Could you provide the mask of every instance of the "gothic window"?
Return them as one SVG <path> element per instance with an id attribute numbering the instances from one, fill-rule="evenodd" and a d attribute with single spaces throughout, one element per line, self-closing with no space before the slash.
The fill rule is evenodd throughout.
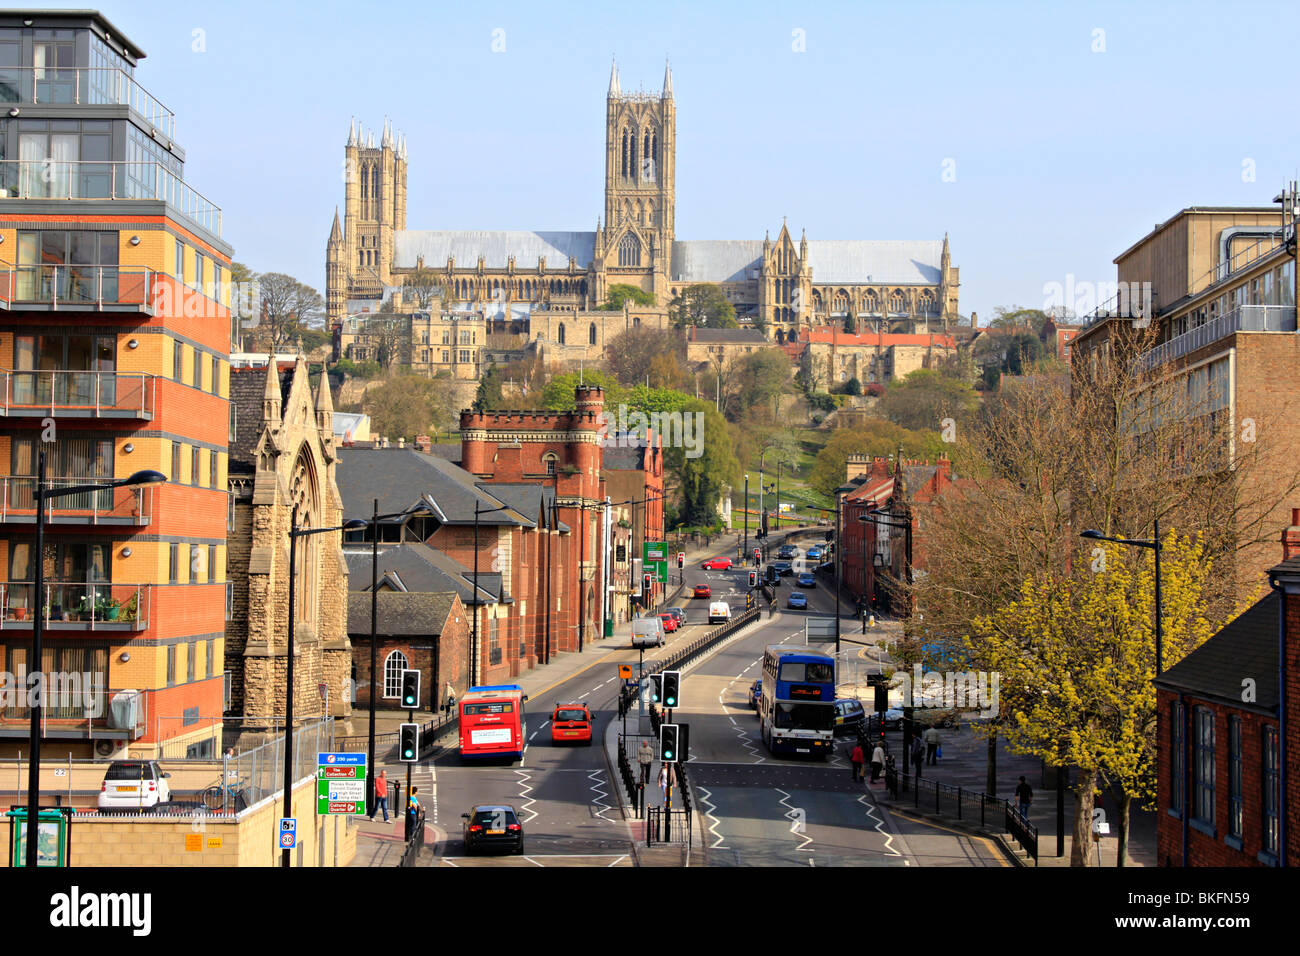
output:
<path id="1" fill-rule="evenodd" d="M 629 132 L 625 127 L 622 136 L 622 150 L 621 175 L 626 178 L 630 175 L 629 162 Z"/>
<path id="2" fill-rule="evenodd" d="M 849 306 L 848 297 L 844 290 L 838 290 L 833 294 L 832 301 L 832 313 L 847 313 Z"/>
<path id="3" fill-rule="evenodd" d="M 633 233 L 628 231 L 620 241 L 618 249 L 618 266 L 641 266 L 641 248 L 639 240 Z"/>
<path id="4" fill-rule="evenodd" d="M 290 508 L 296 508 L 300 528 L 318 525 L 318 489 L 315 471 L 308 449 L 305 445 L 300 452 L 294 466 L 290 483 Z M 318 536 L 303 536 L 297 543 L 298 549 L 295 586 L 297 593 L 295 602 L 299 621 L 306 622 L 313 619 L 316 601 L 314 586 Z"/>
<path id="5" fill-rule="evenodd" d="M 400 698 L 402 690 L 402 671 L 409 668 L 408 658 L 401 651 L 393 650 L 384 660 L 384 698 Z"/>
<path id="6" fill-rule="evenodd" d="M 361 199 L 364 201 L 369 199 L 369 185 L 368 164 L 362 167 L 362 173 L 360 181 L 361 193 Z M 365 215 L 363 210 L 363 216 Z"/>
<path id="7" fill-rule="evenodd" d="M 878 297 L 875 290 L 868 290 L 865 295 L 864 300 L 864 311 L 870 314 L 879 314 L 879 304 Z"/>
<path id="8" fill-rule="evenodd" d="M 921 293 L 919 307 L 921 313 L 929 314 L 935 312 L 935 306 L 934 295 L 930 290 L 926 290 Z"/>
<path id="9" fill-rule="evenodd" d="M 558 327 L 557 336 L 557 340 L 558 344 L 562 345 L 566 344 L 566 329 L 564 324 L 560 323 Z"/>
<path id="10" fill-rule="evenodd" d="M 359 260 L 358 265 L 363 267 L 365 263 L 365 251 L 359 251 L 358 256 Z"/>
<path id="11" fill-rule="evenodd" d="M 596 326 L 593 321 L 590 326 L 589 331 L 589 344 L 594 346 L 597 342 L 597 331 Z"/>
<path id="12" fill-rule="evenodd" d="M 891 313 L 898 314 L 902 314 L 906 313 L 906 304 L 904 296 L 901 290 L 897 289 L 891 293 L 889 300 L 889 308 Z"/>
<path id="13" fill-rule="evenodd" d="M 378 166 L 372 166 L 372 171 L 371 196 L 374 208 L 372 211 L 371 218 L 378 218 L 378 204 L 382 199 L 380 187 L 379 174 Z"/>

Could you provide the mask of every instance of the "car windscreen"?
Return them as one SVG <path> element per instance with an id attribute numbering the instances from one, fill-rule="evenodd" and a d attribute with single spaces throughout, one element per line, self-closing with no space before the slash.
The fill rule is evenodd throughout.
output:
<path id="1" fill-rule="evenodd" d="M 105 779 L 112 780 L 150 780 L 154 779 L 153 771 L 148 763 L 136 762 L 122 762 L 111 764 L 106 773 Z"/>
<path id="2" fill-rule="evenodd" d="M 504 810 L 483 810 L 476 813 L 472 822 L 485 827 L 495 829 L 502 829 L 506 826 L 518 823 L 517 819 L 513 811 Z"/>
<path id="3" fill-rule="evenodd" d="M 557 721 L 584 721 L 588 720 L 586 711 L 577 708 L 573 709 L 561 709 L 556 712 L 554 719 Z"/>

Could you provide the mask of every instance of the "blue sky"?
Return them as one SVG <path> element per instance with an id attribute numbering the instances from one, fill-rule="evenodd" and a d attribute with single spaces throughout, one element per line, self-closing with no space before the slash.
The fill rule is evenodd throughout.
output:
<path id="1" fill-rule="evenodd" d="M 286 271 L 323 290 L 325 243 L 335 206 L 342 203 L 342 149 L 352 116 L 378 131 L 387 115 L 409 139 L 408 228 L 592 229 L 602 211 L 604 106 L 611 55 L 617 55 L 624 90 L 661 87 L 665 55 L 672 61 L 677 107 L 677 238 L 760 238 L 783 221 L 815 238 L 938 239 L 947 231 L 961 276 L 961 312 L 990 317 L 995 306 L 1041 306 L 1047 282 L 1112 280 L 1114 255 L 1187 205 L 1267 205 L 1300 163 L 1296 99 L 1289 95 L 1294 7 L 1287 3 L 620 3 L 616 4 L 236 2 L 211 4 L 130 0 L 99 9 L 148 54 L 136 74 L 142 84 L 177 114 L 177 137 L 188 153 L 186 180 L 224 209 L 225 237 L 256 271 Z"/>

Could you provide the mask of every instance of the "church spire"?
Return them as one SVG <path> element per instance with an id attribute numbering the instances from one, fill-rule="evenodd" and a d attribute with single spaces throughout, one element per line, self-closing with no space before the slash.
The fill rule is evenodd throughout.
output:
<path id="1" fill-rule="evenodd" d="M 264 419 L 267 423 L 279 425 L 281 418 L 281 410 L 282 400 L 279 374 L 275 354 L 269 353 L 267 359 L 267 372 L 264 387 Z"/>
<path id="2" fill-rule="evenodd" d="M 358 145 L 358 139 L 356 119 L 353 117 L 350 125 L 350 129 L 347 144 L 349 147 Z"/>
<path id="3" fill-rule="evenodd" d="M 612 59 L 612 66 L 608 94 L 608 98 L 615 98 L 621 96 L 621 92 L 617 68 L 616 59 Z"/>
<path id="4" fill-rule="evenodd" d="M 342 239 L 342 232 L 340 224 L 339 214 L 337 204 L 328 243 L 332 245 L 341 243 Z"/>
<path id="5" fill-rule="evenodd" d="M 671 67 L 666 58 L 665 71 L 661 99 L 673 99 L 673 93 Z"/>

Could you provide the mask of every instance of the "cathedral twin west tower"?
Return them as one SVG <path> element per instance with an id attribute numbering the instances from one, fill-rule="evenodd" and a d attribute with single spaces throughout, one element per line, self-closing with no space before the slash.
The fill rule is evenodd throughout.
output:
<path id="1" fill-rule="evenodd" d="M 434 274 L 443 310 L 483 313 L 488 320 L 506 320 L 565 347 L 566 327 L 554 317 L 568 313 L 583 317 L 605 302 L 610 285 L 628 284 L 653 294 L 657 305 L 645 310 L 653 324 L 664 324 L 666 304 L 681 290 L 697 282 L 720 285 L 743 325 L 761 317 L 772 340 L 793 341 L 801 327 L 833 324 L 870 332 L 938 332 L 957 320 L 959 270 L 951 265 L 947 241 L 793 240 L 784 223 L 776 239 L 680 241 L 675 238 L 676 113 L 671 70 L 666 68 L 660 93 L 623 93 L 616 65 L 612 68 L 607 99 L 604 210 L 594 232 L 531 231 L 413 230 L 406 229 L 406 141 L 386 123 L 379 144 L 352 126 L 346 146 L 347 180 L 343 223 L 335 216 L 327 247 L 327 307 L 331 325 L 358 313 L 371 312 L 413 273 Z M 603 344 L 605 329 L 591 323 L 590 346 Z M 605 313 L 605 320 L 632 321 L 625 313 Z"/>

